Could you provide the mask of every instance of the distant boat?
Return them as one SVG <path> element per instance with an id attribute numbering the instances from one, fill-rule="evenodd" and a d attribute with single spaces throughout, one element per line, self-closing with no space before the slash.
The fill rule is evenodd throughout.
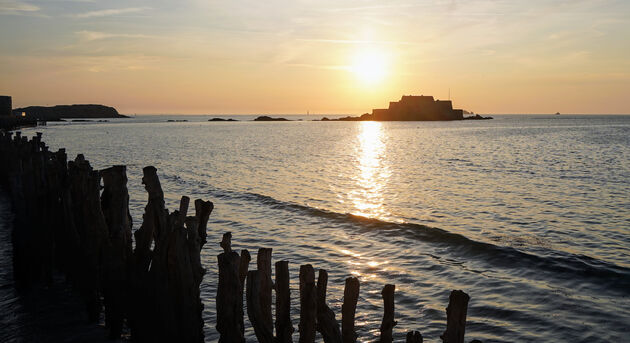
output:
<path id="1" fill-rule="evenodd" d="M 560 115 L 560 112 L 556 112 L 555 115 Z"/>

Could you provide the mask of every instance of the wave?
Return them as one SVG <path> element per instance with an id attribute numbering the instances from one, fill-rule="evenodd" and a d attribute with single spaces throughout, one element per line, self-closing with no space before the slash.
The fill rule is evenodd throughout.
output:
<path id="1" fill-rule="evenodd" d="M 503 246 L 471 239 L 463 235 L 438 228 L 415 223 L 398 223 L 346 213 L 341 213 L 292 202 L 279 200 L 270 196 L 248 191 L 227 190 L 214 187 L 202 181 L 195 181 L 196 188 L 202 183 L 213 197 L 221 199 L 251 202 L 264 205 L 271 209 L 288 211 L 316 218 L 328 220 L 343 225 L 363 230 L 377 230 L 381 235 L 400 237 L 441 246 L 449 248 L 448 253 L 459 258 L 480 260 L 493 267 L 520 270 L 529 270 L 533 273 L 527 273 L 529 278 L 537 278 L 537 274 L 544 274 L 543 279 L 552 278 L 557 279 L 586 281 L 609 290 L 616 290 L 624 296 L 630 294 L 630 269 L 626 268 L 582 254 L 573 254 L 563 251 L 549 250 L 540 255 L 519 250 L 510 246 Z M 178 184 L 190 182 L 177 177 Z"/>

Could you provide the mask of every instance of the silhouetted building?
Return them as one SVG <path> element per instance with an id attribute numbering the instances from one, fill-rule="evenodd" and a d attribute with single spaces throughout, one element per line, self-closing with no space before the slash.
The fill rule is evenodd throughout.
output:
<path id="1" fill-rule="evenodd" d="M 463 110 L 459 109 L 453 109 L 451 100 L 434 100 L 433 96 L 420 96 L 402 96 L 401 100 L 397 102 L 390 102 L 388 109 L 375 109 L 372 111 L 371 120 L 382 121 L 414 121 L 437 120 L 463 120 Z"/>
<path id="2" fill-rule="evenodd" d="M 11 96 L 0 96 L 0 116 L 4 117 L 5 116 L 11 116 L 12 114 L 12 100 Z"/>

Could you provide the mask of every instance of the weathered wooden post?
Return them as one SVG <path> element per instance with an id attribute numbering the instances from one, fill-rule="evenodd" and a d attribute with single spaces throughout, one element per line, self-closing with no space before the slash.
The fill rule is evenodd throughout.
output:
<path id="1" fill-rule="evenodd" d="M 210 215 L 213 210 L 214 206 L 212 202 L 208 201 L 204 201 L 200 199 L 196 199 L 194 204 L 195 206 L 196 216 L 199 220 L 197 231 L 200 242 L 200 247 L 204 245 L 208 241 L 206 240 L 207 234 L 207 224 Z"/>
<path id="2" fill-rule="evenodd" d="M 273 332 L 266 324 L 265 315 L 261 306 L 260 298 L 261 296 L 262 272 L 259 270 L 248 271 L 247 278 L 246 296 L 247 302 L 247 313 L 259 343 L 269 343 L 273 342 Z"/>
<path id="3" fill-rule="evenodd" d="M 223 239 L 221 243 L 224 252 L 218 255 L 219 271 L 219 280 L 216 299 L 217 321 L 216 329 L 220 334 L 219 342 L 231 343 L 234 342 L 245 342 L 244 336 L 243 319 L 243 306 L 242 289 L 239 277 L 239 269 L 240 259 L 239 254 L 231 250 L 231 232 L 223 234 Z"/>
<path id="4" fill-rule="evenodd" d="M 105 250 L 104 273 L 103 282 L 106 320 L 106 324 L 110 331 L 110 338 L 117 338 L 121 336 L 123 322 L 126 312 L 128 280 L 127 281 L 128 267 L 132 253 L 132 245 L 131 236 L 132 220 L 129 211 L 129 196 L 127 186 L 126 166 L 115 166 L 101 171 L 104 187 L 101 197 L 101 206 L 109 233 L 109 247 Z"/>
<path id="5" fill-rule="evenodd" d="M 342 308 L 342 338 L 344 343 L 356 343 L 357 335 L 354 329 L 355 318 L 357 301 L 358 301 L 359 291 L 360 286 L 358 278 L 354 277 L 348 277 L 345 282 L 344 297 Z"/>
<path id="6" fill-rule="evenodd" d="M 328 276 L 327 271 L 320 268 L 317 283 L 317 328 L 323 338 L 325 343 L 341 343 L 342 339 L 340 329 L 335 317 L 334 312 L 330 309 L 326 303 L 326 296 Z"/>
<path id="7" fill-rule="evenodd" d="M 317 309 L 317 289 L 315 283 L 315 279 L 313 267 L 309 264 L 300 266 L 300 311 L 299 334 L 299 343 L 312 343 L 315 341 Z"/>
<path id="8" fill-rule="evenodd" d="M 100 174 L 92 168 L 83 155 L 79 154 L 74 161 L 69 162 L 69 176 L 74 217 L 79 240 L 80 256 L 74 276 L 86 303 L 89 320 L 94 322 L 98 321 L 101 307 L 99 291 L 101 272 L 101 258 L 108 241 L 108 228 L 100 205 Z"/>
<path id="9" fill-rule="evenodd" d="M 292 343 L 292 335 L 294 331 L 290 316 L 290 283 L 288 261 L 280 261 L 275 263 L 275 274 L 276 280 L 275 284 L 276 296 L 276 320 L 275 324 L 276 334 L 276 341 L 279 343 Z"/>
<path id="10" fill-rule="evenodd" d="M 248 270 L 251 259 L 251 255 L 247 249 L 242 249 L 240 256 L 239 271 L 240 290 L 239 294 L 241 307 L 241 313 L 243 313 L 242 305 L 245 297 L 245 290 L 244 292 L 245 287 Z M 241 315 L 240 318 L 241 324 L 241 328 L 244 335 L 244 315 Z"/>
<path id="11" fill-rule="evenodd" d="M 466 293 L 460 290 L 454 290 L 450 293 L 449 300 L 449 304 L 446 309 L 447 315 L 447 327 L 445 331 L 440 337 L 444 343 L 463 343 L 464 341 L 465 329 L 468 303 L 470 298 Z"/>
<path id="12" fill-rule="evenodd" d="M 406 336 L 406 343 L 423 343 L 423 338 L 419 331 L 409 331 Z"/>
<path id="13" fill-rule="evenodd" d="M 249 318 L 259 342 L 273 342 L 273 321 L 271 311 L 271 291 L 272 287 L 271 274 L 271 254 L 272 250 L 267 248 L 260 248 L 257 257 L 257 270 L 247 272 L 247 281 L 246 298 Z"/>
<path id="14" fill-rule="evenodd" d="M 159 335 L 154 332 L 161 329 L 156 322 L 156 305 L 154 301 L 157 295 L 155 279 L 150 272 L 155 266 L 152 261 L 154 255 L 151 249 L 152 243 L 158 244 L 157 238 L 160 233 L 166 230 L 168 213 L 164 205 L 164 196 L 155 167 L 149 166 L 144 168 L 142 181 L 148 194 L 148 202 L 145 208 L 142 225 L 134 234 L 136 244 L 133 257 L 133 272 L 131 278 L 132 284 L 131 288 L 132 294 L 129 321 L 132 339 L 136 341 L 150 341 Z"/>
<path id="15" fill-rule="evenodd" d="M 263 316 L 262 319 L 265 330 L 271 331 L 273 337 L 273 325 L 272 309 L 271 305 L 272 301 L 272 291 L 273 285 L 271 271 L 272 248 L 259 248 L 257 256 L 257 267 L 260 278 L 260 293 L 259 298 L 261 311 Z"/>
<path id="16" fill-rule="evenodd" d="M 397 323 L 394 319 L 394 299 L 395 285 L 387 284 L 383 289 L 381 294 L 383 298 L 384 304 L 384 313 L 380 329 L 381 334 L 380 339 L 380 343 L 391 343 L 393 340 L 393 328 Z"/>

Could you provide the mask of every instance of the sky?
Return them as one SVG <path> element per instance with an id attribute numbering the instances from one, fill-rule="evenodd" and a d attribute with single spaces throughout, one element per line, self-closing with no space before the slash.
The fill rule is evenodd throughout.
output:
<path id="1" fill-rule="evenodd" d="M 630 113 L 630 0 L 412 0 L 265 0 L 98 1 L 94 0 L 0 0 L 0 94 L 13 96 L 14 106 L 95 103 L 113 106 L 124 114 L 249 114 L 266 113 L 289 114 L 359 114 L 383 107 L 405 95 L 432 95 L 439 99 L 452 99 L 455 107 L 481 113 L 580 113 L 607 114 Z"/>

